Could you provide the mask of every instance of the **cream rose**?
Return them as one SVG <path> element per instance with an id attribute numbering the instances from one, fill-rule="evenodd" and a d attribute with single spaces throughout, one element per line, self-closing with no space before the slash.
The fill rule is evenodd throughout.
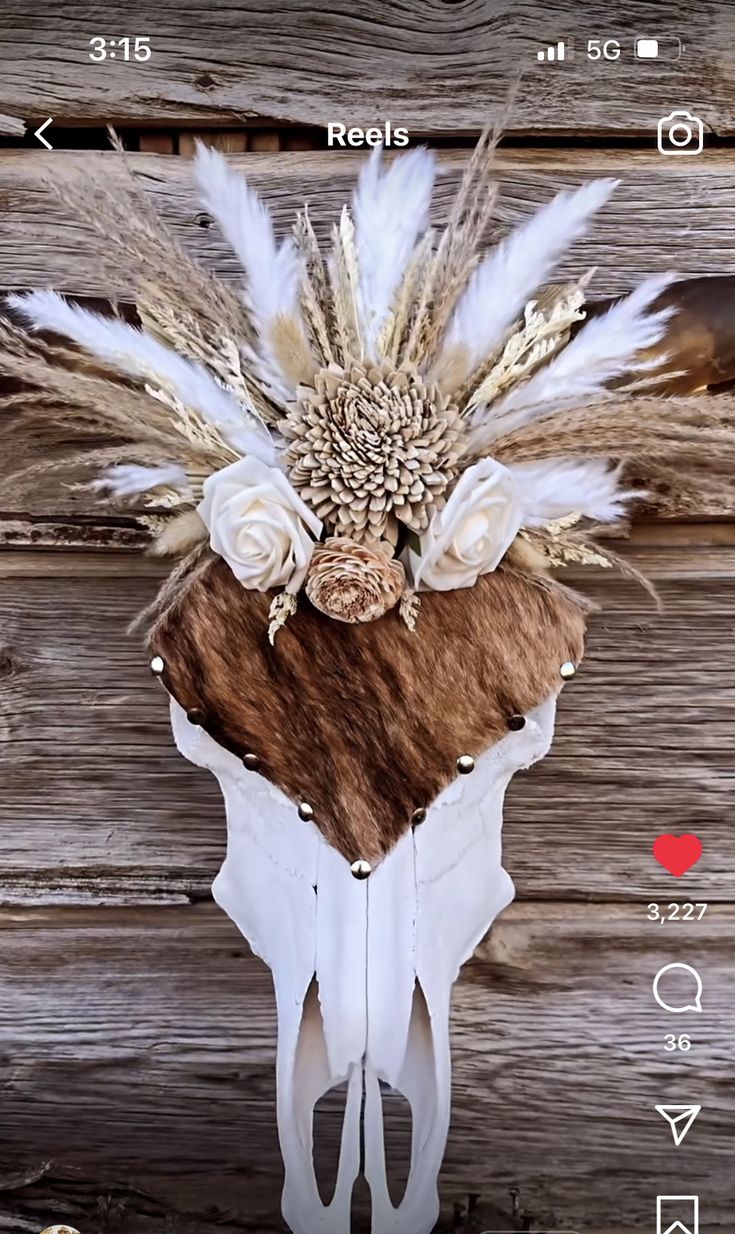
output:
<path id="1" fill-rule="evenodd" d="M 435 514 L 426 532 L 421 538 L 421 554 L 410 553 L 410 559 L 415 589 L 451 590 L 473 586 L 480 575 L 494 571 L 521 528 L 522 510 L 516 482 L 511 472 L 495 459 L 487 458 L 468 468 L 460 477 L 444 507 Z"/>
<path id="2" fill-rule="evenodd" d="M 203 496 L 198 511 L 209 532 L 211 548 L 226 561 L 234 574 L 246 588 L 265 591 L 284 585 L 289 592 L 297 592 L 306 573 L 315 543 L 322 531 L 322 522 L 298 496 L 284 473 L 253 457 L 246 457 L 209 476 L 203 483 Z"/>

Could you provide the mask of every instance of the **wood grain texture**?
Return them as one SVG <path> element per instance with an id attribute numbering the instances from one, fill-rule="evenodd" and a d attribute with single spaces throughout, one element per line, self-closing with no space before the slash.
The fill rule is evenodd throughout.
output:
<path id="1" fill-rule="evenodd" d="M 39 494 L 38 506 L 58 504 L 63 507 L 59 514 L 37 515 L 0 516 L 0 546 L 7 549 L 64 550 L 81 548 L 118 550 L 129 548 L 144 551 L 150 544 L 150 536 L 144 526 L 132 518 L 95 517 L 90 508 L 90 493 L 66 495 L 59 498 L 55 496 L 55 485 L 47 485 L 44 498 Z M 17 498 L 8 485 L 5 491 L 6 497 Z M 66 503 L 72 508 L 69 512 L 62 510 Z"/>
<path id="2" fill-rule="evenodd" d="M 157 567 L 134 556 L 77 557 L 78 568 L 63 554 L 5 554 L 0 597 L 0 730 L 5 740 L 0 799 L 0 882 L 4 903 L 172 903 L 206 897 L 225 848 L 221 801 L 214 779 L 182 761 L 172 746 L 165 693 L 149 673 L 140 639 L 123 634 L 129 620 L 155 594 Z M 731 747 L 735 707 L 735 652 L 732 639 L 735 557 L 730 545 L 690 545 L 695 529 L 679 528 L 672 545 L 633 543 L 631 550 L 635 563 L 663 561 L 659 583 L 665 610 L 658 616 L 645 593 L 604 574 L 582 584 L 605 608 L 591 621 L 585 661 L 575 680 L 563 692 L 553 753 L 511 785 L 505 828 L 505 860 L 522 897 L 567 899 L 660 898 L 671 893 L 671 881 L 647 854 L 660 831 L 700 831 L 706 850 L 699 868 L 675 887 L 679 896 L 735 899 L 735 832 L 732 827 L 733 776 Z M 714 525 L 709 539 L 732 539 L 732 528 Z M 661 541 L 661 529 L 655 527 L 639 538 Z"/>
<path id="3" fill-rule="evenodd" d="M 135 29 L 130 29 L 130 8 L 119 0 L 77 3 L 49 0 L 41 10 L 29 0 L 7 0 L 0 21 L 0 110 L 35 121 L 52 115 L 63 124 L 161 124 L 224 125 L 271 118 L 290 123 L 326 126 L 332 119 L 365 126 L 390 120 L 417 132 L 477 132 L 503 104 L 511 80 L 524 73 L 512 119 L 514 131 L 606 133 L 623 131 L 649 132 L 663 105 L 688 103 L 716 134 L 734 131 L 735 115 L 731 88 L 733 12 L 726 0 L 710 0 L 694 7 L 677 0 L 667 6 L 666 29 L 682 37 L 688 52 L 678 63 L 635 64 L 631 41 L 643 30 L 661 30 L 661 8 L 654 0 L 620 0 L 613 15 L 601 0 L 580 4 L 563 0 L 550 9 L 538 0 L 463 0 L 449 5 L 438 0 L 370 0 L 359 6 L 315 7 L 304 0 L 285 0 L 276 11 L 253 0 L 167 0 L 137 6 Z M 89 38 L 100 33 L 114 38 L 125 32 L 149 35 L 154 53 L 146 63 L 125 63 L 121 57 L 97 65 L 88 61 Z M 624 53 L 618 63 L 590 63 L 585 57 L 587 38 L 604 35 L 619 37 Z M 539 65 L 535 52 L 547 43 L 574 34 L 578 55 L 561 66 Z"/>
<path id="4" fill-rule="evenodd" d="M 15 117 L 4 115 L 0 115 L 0 135 L 4 136 L 21 137 L 25 134 L 26 128 L 24 121 Z"/>
<path id="5" fill-rule="evenodd" d="M 702 922 L 684 932 L 643 922 L 641 905 L 581 907 L 542 903 L 511 906 L 461 974 L 453 1005 L 454 1113 L 442 1183 L 447 1229 L 453 1204 L 474 1193 L 507 1218 L 514 1188 L 530 1229 L 595 1230 L 621 1216 L 621 1180 L 625 1180 L 624 1220 L 636 1229 L 649 1229 L 657 1191 L 679 1194 L 681 1181 L 702 1195 L 708 1225 L 725 1224 L 735 1198 L 730 1156 L 733 1128 L 732 1082 L 728 1057 L 730 1006 L 727 990 L 735 909 L 714 905 Z M 131 1212 L 166 1213 L 175 1229 L 275 1229 L 281 1179 L 275 1140 L 273 1053 L 275 1018 L 269 977 L 228 921 L 211 906 L 193 909 L 5 912 L 0 915 L 3 975 L 7 981 L 0 1038 L 5 1067 L 1 1155 L 8 1165 L 53 1162 L 51 1173 L 67 1178 L 54 1197 L 67 1196 L 66 1219 L 75 1218 L 91 1194 L 128 1197 Z M 676 959 L 698 966 L 704 980 L 706 1017 L 677 1016 L 675 1031 L 691 1033 L 691 1055 L 673 1057 L 662 1048 L 673 1019 L 653 1003 L 650 983 L 659 966 Z M 653 1106 L 695 1098 L 705 1107 L 688 1140 L 685 1162 L 672 1152 L 670 1132 Z M 338 1111 L 332 1107 L 317 1121 L 317 1136 L 325 1153 L 338 1134 Z M 392 1135 L 400 1128 L 401 1110 L 390 1105 Z M 92 1227 L 97 1234 L 121 1227 L 103 1222 Z"/>

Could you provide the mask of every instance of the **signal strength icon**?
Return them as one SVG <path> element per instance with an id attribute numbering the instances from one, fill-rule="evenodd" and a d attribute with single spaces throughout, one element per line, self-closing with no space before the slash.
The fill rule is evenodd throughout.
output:
<path id="1" fill-rule="evenodd" d="M 537 60 L 541 62 L 562 62 L 571 57 L 571 45 L 560 39 L 556 44 L 548 45 L 545 49 L 537 51 Z"/>

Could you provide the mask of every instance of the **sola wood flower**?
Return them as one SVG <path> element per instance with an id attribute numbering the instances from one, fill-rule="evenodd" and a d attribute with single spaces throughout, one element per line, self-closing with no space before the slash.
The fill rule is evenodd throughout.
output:
<path id="1" fill-rule="evenodd" d="M 295 492 L 283 472 L 252 457 L 247 457 L 209 476 L 203 484 L 203 499 L 197 510 L 209 531 L 211 548 L 226 560 L 232 571 L 246 588 L 265 591 L 284 585 L 290 593 L 297 591 L 302 584 L 316 540 L 321 533 L 322 523 Z"/>
<path id="2" fill-rule="evenodd" d="M 403 566 L 380 548 L 373 548 L 344 537 L 334 537 L 315 547 L 306 582 L 306 593 L 313 605 L 329 617 L 351 623 L 372 621 L 381 616 L 395 605 L 403 592 L 405 577 Z"/>
<path id="3" fill-rule="evenodd" d="M 474 586 L 480 575 L 493 571 L 498 565 L 520 530 L 523 515 L 517 483 L 511 471 L 496 460 L 487 458 L 466 470 L 460 478 L 444 508 L 435 515 L 427 532 L 421 539 L 421 556 L 411 554 L 414 587 L 447 590 Z"/>
<path id="4" fill-rule="evenodd" d="M 398 521 L 418 533 L 427 527 L 436 499 L 441 497 L 457 473 L 461 424 L 459 413 L 434 384 L 424 382 L 415 372 L 393 371 L 387 366 L 364 368 L 354 364 L 348 371 L 332 365 L 318 373 L 312 387 L 301 387 L 299 400 L 280 427 L 290 442 L 285 457 L 290 466 L 290 480 L 330 529 L 362 542 L 396 541 Z"/>

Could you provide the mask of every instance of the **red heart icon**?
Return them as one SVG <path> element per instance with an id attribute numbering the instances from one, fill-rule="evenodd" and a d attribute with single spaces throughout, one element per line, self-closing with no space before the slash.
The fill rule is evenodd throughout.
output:
<path id="1" fill-rule="evenodd" d="M 656 860 L 674 876 L 681 877 L 698 862 L 702 854 L 702 844 L 698 837 L 692 834 L 686 834 L 679 836 L 667 833 L 658 837 L 653 846 L 653 853 Z"/>

